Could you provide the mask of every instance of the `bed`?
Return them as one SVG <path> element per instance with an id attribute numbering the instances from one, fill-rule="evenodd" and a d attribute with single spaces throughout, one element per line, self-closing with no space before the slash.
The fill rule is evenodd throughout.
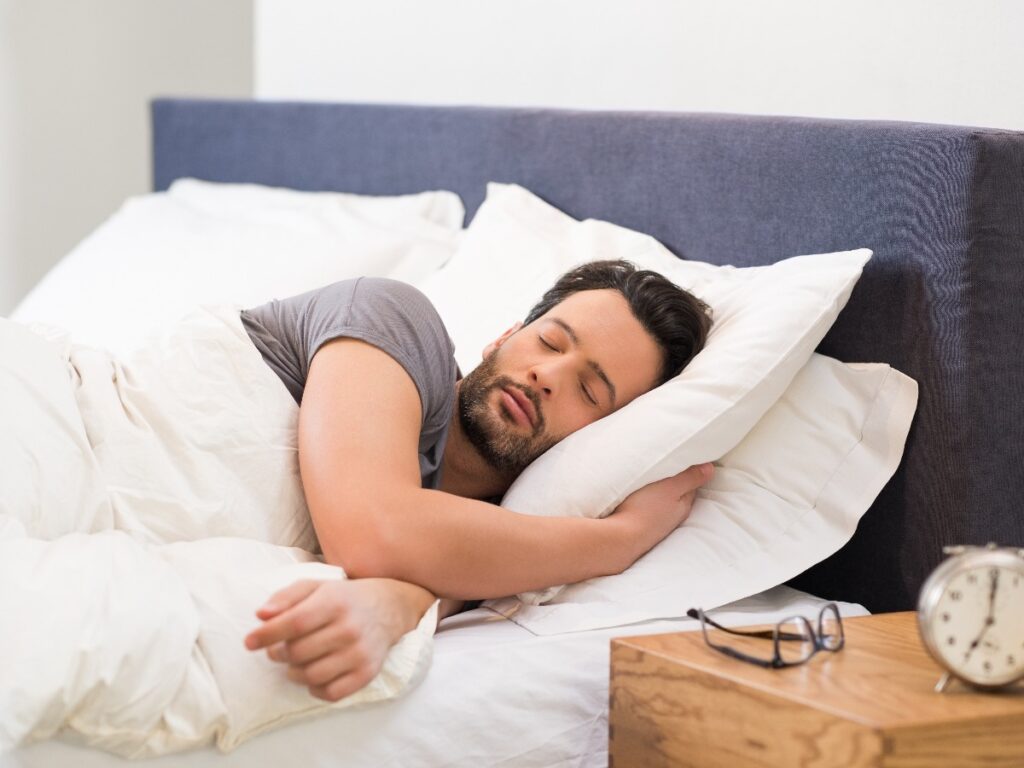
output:
<path id="1" fill-rule="evenodd" d="M 841 601 L 844 615 L 913 608 L 924 576 L 940 561 L 945 543 L 1024 543 L 1024 515 L 1017 510 L 1024 487 L 1024 410 L 1018 403 L 1024 367 L 1024 317 L 1017 298 L 1024 292 L 1024 135 L 1014 132 L 919 124 L 714 115 L 165 99 L 153 103 L 154 190 L 164 190 L 178 177 L 381 195 L 443 188 L 459 193 L 471 218 L 491 180 L 521 184 L 577 218 L 595 217 L 651 234 L 683 258 L 739 267 L 773 263 L 786 256 L 864 246 L 875 251 L 846 308 L 818 349 L 839 360 L 886 362 L 918 381 L 921 399 L 900 468 L 865 515 L 852 540 L 833 556 L 784 585 L 721 609 L 724 621 L 766 621 L 796 612 L 811 613 L 824 598 Z M 286 760 L 359 766 L 424 765 L 596 766 L 605 764 L 609 637 L 695 628 L 685 618 L 540 637 L 484 607 L 446 620 L 437 634 L 433 667 L 421 684 L 400 701 L 298 723 L 254 740 L 223 759 L 210 749 L 189 756 L 193 764 L 271 765 Z M 11 765 L 109 765 L 115 758 L 64 743 L 46 742 L 1 758 Z"/>

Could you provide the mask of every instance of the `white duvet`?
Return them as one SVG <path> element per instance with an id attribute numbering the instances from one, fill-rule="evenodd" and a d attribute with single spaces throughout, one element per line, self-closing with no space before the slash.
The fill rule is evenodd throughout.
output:
<path id="1" fill-rule="evenodd" d="M 396 697 L 422 677 L 429 660 L 438 604 L 391 649 L 381 673 L 366 688 L 335 704 L 325 703 L 286 679 L 284 667 L 244 649 L 243 638 L 257 623 L 254 612 L 272 592 L 300 578 L 345 578 L 341 569 L 320 562 L 300 482 L 297 454 L 298 406 L 246 336 L 233 304 L 200 308 L 123 360 L 100 349 L 74 344 L 69 334 L 57 328 L 0 321 L 0 750 L 56 735 L 132 757 L 160 754 L 213 742 L 226 751 L 265 729 L 303 715 Z"/>

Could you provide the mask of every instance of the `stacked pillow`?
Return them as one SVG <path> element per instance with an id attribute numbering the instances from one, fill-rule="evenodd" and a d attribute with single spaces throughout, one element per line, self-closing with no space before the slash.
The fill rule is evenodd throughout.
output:
<path id="1" fill-rule="evenodd" d="M 679 260 L 651 237 L 605 222 L 574 220 L 517 185 L 492 184 L 455 257 L 421 286 L 438 308 L 456 344 L 460 367 L 467 373 L 479 360 L 480 350 L 526 312 L 562 273 L 586 261 L 621 258 L 662 273 L 711 305 L 715 320 L 705 348 L 678 377 L 560 442 L 528 467 L 507 492 L 501 505 L 523 513 L 557 516 L 606 516 L 632 491 L 698 463 L 719 460 L 719 476 L 702 493 L 689 520 L 624 574 L 591 580 L 566 592 L 554 605 L 538 605 L 556 598 L 560 587 L 487 603 L 533 631 L 543 633 L 579 630 L 682 615 L 693 604 L 711 608 L 773 587 L 833 553 L 852 536 L 856 523 L 897 467 L 916 402 L 916 384 L 886 365 L 854 369 L 820 358 L 802 377 L 799 399 L 777 403 L 797 377 L 846 302 L 871 252 L 864 250 L 794 257 L 769 266 L 740 269 Z"/>

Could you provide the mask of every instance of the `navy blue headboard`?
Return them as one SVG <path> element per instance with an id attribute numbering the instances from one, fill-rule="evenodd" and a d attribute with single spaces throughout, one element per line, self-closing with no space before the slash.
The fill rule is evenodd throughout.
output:
<path id="1" fill-rule="evenodd" d="M 742 266 L 770 263 L 792 255 L 869 247 L 875 255 L 820 351 L 844 361 L 887 362 L 920 382 L 919 409 L 901 468 L 864 518 L 853 540 L 836 555 L 796 579 L 794 585 L 823 596 L 860 602 L 873 611 L 911 609 L 926 573 L 941 559 L 942 544 L 997 542 L 1024 546 L 1024 236 L 1024 133 L 924 124 L 720 115 L 167 99 L 153 102 L 154 188 L 161 191 L 179 176 L 369 194 L 392 194 L 434 189 L 454 190 L 474 213 L 490 180 L 520 183 L 577 218 L 596 217 L 652 234 L 684 258 Z"/>

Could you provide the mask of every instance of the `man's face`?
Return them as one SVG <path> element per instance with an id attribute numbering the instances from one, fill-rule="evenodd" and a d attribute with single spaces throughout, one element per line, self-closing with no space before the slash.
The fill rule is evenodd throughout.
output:
<path id="1" fill-rule="evenodd" d="M 621 407 L 656 385 L 662 361 L 661 349 L 631 312 L 625 299 L 617 290 L 601 289 L 574 293 L 526 327 L 515 326 L 485 349 L 483 362 L 460 382 L 458 414 L 465 434 L 489 464 L 509 480 L 521 473 L 530 462 L 564 437 Z"/>

